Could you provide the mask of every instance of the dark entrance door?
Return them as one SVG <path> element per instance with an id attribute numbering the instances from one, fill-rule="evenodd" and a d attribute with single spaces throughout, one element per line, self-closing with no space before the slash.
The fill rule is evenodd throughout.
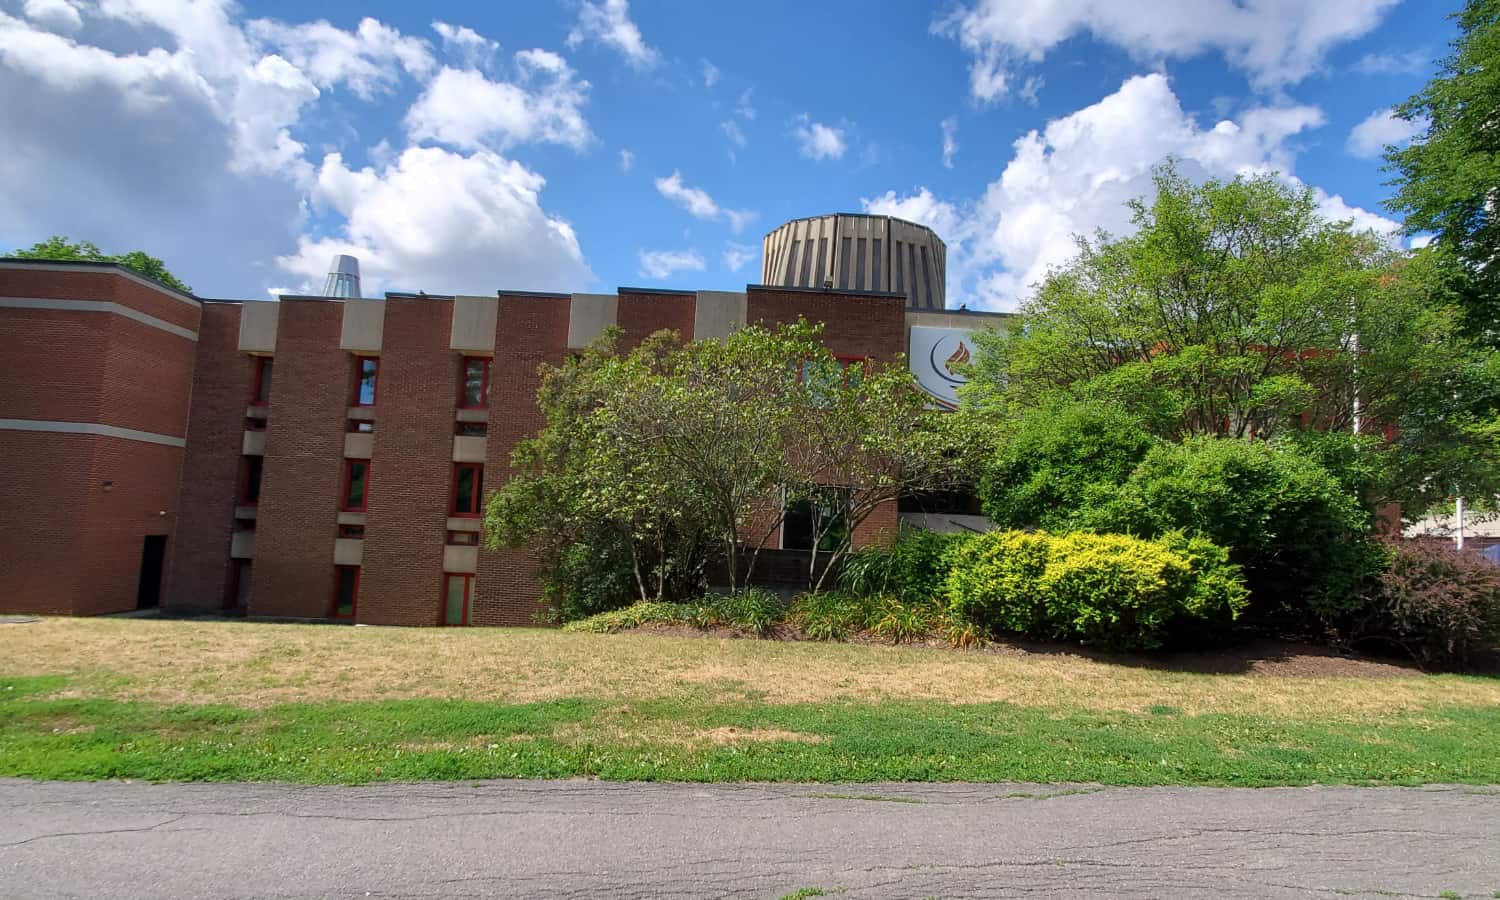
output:
<path id="1" fill-rule="evenodd" d="M 167 535 L 148 535 L 144 539 L 137 598 L 137 609 L 156 608 L 159 604 Z"/>

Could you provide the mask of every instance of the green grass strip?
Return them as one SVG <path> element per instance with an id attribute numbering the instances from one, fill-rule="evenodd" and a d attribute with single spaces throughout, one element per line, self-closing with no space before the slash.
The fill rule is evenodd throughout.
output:
<path id="1" fill-rule="evenodd" d="M 1235 714 L 1169 715 L 1026 708 L 1003 703 L 960 705 L 925 703 L 762 705 L 752 703 L 612 702 L 562 700 L 524 705 L 435 700 L 298 704 L 259 709 L 54 698 L 65 682 L 58 678 L 0 679 L 0 775 L 50 779 L 126 778 L 159 781 L 282 781 L 306 783 L 584 777 L 618 780 L 853 782 L 877 781 L 1092 782 L 1114 785 L 1236 785 L 1500 783 L 1500 709 L 1454 707 L 1394 713 L 1364 722 L 1321 722 Z"/>

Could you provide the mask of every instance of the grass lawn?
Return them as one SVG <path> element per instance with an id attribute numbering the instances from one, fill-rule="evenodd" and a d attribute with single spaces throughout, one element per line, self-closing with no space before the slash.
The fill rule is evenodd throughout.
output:
<path id="1" fill-rule="evenodd" d="M 1375 678 L 1197 674 L 1159 671 L 1065 655 L 1001 655 L 871 646 L 502 630 L 393 629 L 100 619 L 50 619 L 26 625 L 0 625 L 0 776 L 325 782 L 582 776 L 614 779 L 856 781 L 879 780 L 1069 781 L 1113 784 L 1500 783 L 1500 678 L 1408 675 Z"/>

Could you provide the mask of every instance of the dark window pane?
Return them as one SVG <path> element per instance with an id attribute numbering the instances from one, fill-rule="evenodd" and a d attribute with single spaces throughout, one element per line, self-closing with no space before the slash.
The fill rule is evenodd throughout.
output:
<path id="1" fill-rule="evenodd" d="M 868 240 L 860 237 L 856 242 L 856 256 L 854 270 L 854 286 L 856 290 L 863 290 L 865 286 L 865 278 L 866 256 Z"/>
<path id="2" fill-rule="evenodd" d="M 816 537 L 819 552 L 832 552 L 849 540 L 846 507 L 847 492 L 837 488 L 820 489 L 810 497 L 799 498 L 788 503 L 783 521 L 783 549 L 811 550 Z"/>
<path id="3" fill-rule="evenodd" d="M 364 508 L 365 498 L 367 483 L 367 472 L 368 464 L 364 462 L 351 462 L 349 466 L 347 489 L 345 500 L 345 508 L 355 510 Z"/>
<path id="4" fill-rule="evenodd" d="M 849 237 L 844 237 L 841 242 L 841 247 L 837 287 L 841 289 L 847 289 L 850 285 L 851 246 L 853 240 Z"/>
<path id="5" fill-rule="evenodd" d="M 339 617 L 352 617 L 355 613 L 359 572 L 359 568 L 352 566 L 340 566 L 337 570 L 338 576 L 335 615 Z"/>
<path id="6" fill-rule="evenodd" d="M 263 458 L 259 456 L 250 456 L 245 458 L 246 462 L 243 501 L 247 504 L 254 504 L 258 502 L 261 483 Z"/>
<path id="7" fill-rule="evenodd" d="M 883 270 L 882 239 L 876 237 L 872 242 L 872 282 L 871 287 L 873 291 L 881 291 L 884 274 Z"/>
<path id="8" fill-rule="evenodd" d="M 258 368 L 255 386 L 255 393 L 254 400 L 258 403 L 268 402 L 271 390 L 273 367 L 272 359 L 257 359 Z"/>

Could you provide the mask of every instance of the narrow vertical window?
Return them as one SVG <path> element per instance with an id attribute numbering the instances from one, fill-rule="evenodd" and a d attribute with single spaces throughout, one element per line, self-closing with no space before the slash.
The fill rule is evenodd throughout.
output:
<path id="1" fill-rule="evenodd" d="M 258 504 L 262 475 L 263 457 L 257 455 L 242 457 L 242 472 L 240 484 L 240 504 L 246 506 L 254 506 Z"/>
<path id="2" fill-rule="evenodd" d="M 485 357 L 463 357 L 462 395 L 460 401 L 460 409 L 483 409 L 488 407 L 488 394 L 490 359 Z"/>
<path id="3" fill-rule="evenodd" d="M 442 624 L 450 626 L 461 626 L 470 624 L 470 607 L 474 578 L 472 574 L 445 574 L 444 581 L 443 615 Z"/>
<path id="4" fill-rule="evenodd" d="M 355 387 L 353 399 L 353 405 L 360 406 L 374 406 L 376 401 L 379 361 L 377 357 L 355 356 Z"/>
<path id="5" fill-rule="evenodd" d="M 452 489 L 452 499 L 451 514 L 460 517 L 478 517 L 481 513 L 483 465 L 464 463 L 455 465 Z"/>
<path id="6" fill-rule="evenodd" d="M 366 511 L 368 495 L 369 460 L 346 460 L 341 509 L 345 511 L 356 512 Z"/>
<path id="7" fill-rule="evenodd" d="M 263 406 L 268 404 L 272 385 L 273 359 L 265 357 L 253 357 L 253 380 L 252 384 L 251 405 Z"/>
<path id="8" fill-rule="evenodd" d="M 332 617 L 342 619 L 353 619 L 356 613 L 361 570 L 359 566 L 336 565 L 335 595 L 333 600 Z"/>

